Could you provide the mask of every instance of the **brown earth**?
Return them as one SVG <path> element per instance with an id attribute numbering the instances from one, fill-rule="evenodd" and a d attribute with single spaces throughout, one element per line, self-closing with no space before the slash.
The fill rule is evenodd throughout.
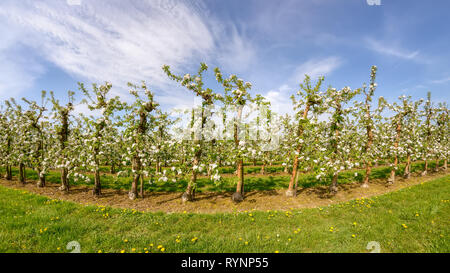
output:
<path id="1" fill-rule="evenodd" d="M 309 188 L 300 188 L 296 198 L 289 198 L 284 195 L 285 190 L 255 191 L 246 193 L 244 202 L 235 205 L 231 200 L 231 193 L 220 193 L 212 192 L 196 194 L 196 201 L 183 204 L 180 197 L 182 193 L 147 192 L 144 199 L 129 200 L 127 190 L 102 189 L 102 197 L 93 197 L 90 186 L 73 186 L 68 194 L 58 190 L 59 184 L 49 184 L 44 188 L 37 188 L 35 182 L 29 180 L 24 186 L 17 181 L 0 180 L 2 186 L 24 190 L 54 199 L 60 199 L 85 204 L 109 206 L 119 208 L 135 209 L 139 211 L 166 212 L 187 212 L 210 213 L 257 210 L 282 210 L 325 206 L 364 197 L 365 198 L 390 192 L 431 180 L 449 175 L 449 170 L 431 174 L 424 177 L 412 176 L 409 180 L 398 177 L 394 185 L 386 186 L 386 180 L 371 180 L 369 188 L 361 188 L 359 183 L 339 184 L 339 192 L 333 196 L 328 193 L 328 187 L 320 186 Z"/>

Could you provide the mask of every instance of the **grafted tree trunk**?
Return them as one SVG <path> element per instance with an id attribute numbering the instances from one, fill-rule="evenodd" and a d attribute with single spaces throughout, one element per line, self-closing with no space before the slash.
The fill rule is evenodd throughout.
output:
<path id="1" fill-rule="evenodd" d="M 438 172 L 439 170 L 439 162 L 440 160 L 438 156 L 436 159 L 435 172 Z"/>
<path id="2" fill-rule="evenodd" d="M 286 192 L 286 196 L 291 197 L 297 196 L 296 195 L 297 188 L 294 188 L 294 185 L 297 175 L 299 163 L 299 156 L 302 149 L 302 142 L 297 145 L 296 153 L 294 158 L 292 174 L 290 180 L 289 184 L 288 189 Z M 297 134 L 297 138 L 300 139 L 303 134 L 303 125 L 299 123 Z M 308 103 L 305 107 L 303 115 L 303 119 L 304 121 L 307 117 L 310 107 L 310 103 Z"/>
<path id="3" fill-rule="evenodd" d="M 197 170 L 193 168 L 190 182 L 189 182 L 185 192 L 183 193 L 182 198 L 183 203 L 189 201 L 193 201 L 195 198 L 195 188 L 194 186 L 196 182 L 197 178 Z M 196 153 L 193 164 L 193 166 L 198 166 L 199 160 L 201 153 Z"/>
<path id="4" fill-rule="evenodd" d="M 92 192 L 94 196 L 100 196 L 101 194 L 101 184 L 99 166 L 99 162 L 97 156 L 98 152 L 98 148 L 95 148 L 94 151 L 94 159 L 96 166 L 96 167 L 94 175 L 94 185 L 93 190 Z"/>
<path id="5" fill-rule="evenodd" d="M 63 108 L 60 113 L 61 115 L 62 124 L 60 134 L 60 146 L 62 151 L 65 151 L 67 140 L 68 142 L 69 128 L 68 122 L 69 114 L 69 110 L 72 105 L 70 102 L 67 106 L 67 108 Z M 61 185 L 58 189 L 65 192 L 69 192 L 69 188 L 68 173 L 68 169 L 64 166 L 61 170 Z M 64 154 L 65 160 L 67 160 L 65 153 Z"/>
<path id="6" fill-rule="evenodd" d="M 404 172 L 404 177 L 405 179 L 409 179 L 411 174 L 411 156 L 408 152 L 407 156 L 407 160 Z"/>
<path id="7" fill-rule="evenodd" d="M 133 174 L 133 179 L 131 187 L 129 194 L 129 198 L 132 200 L 136 199 L 138 196 L 138 184 L 140 180 L 140 178 L 142 179 L 141 182 L 141 193 L 143 193 L 143 178 L 144 177 L 140 177 L 144 175 L 142 173 L 142 164 L 141 159 L 138 152 L 134 155 L 132 164 Z M 147 115 L 145 111 L 146 110 L 150 111 L 149 112 L 153 110 L 153 105 L 152 103 L 152 107 L 147 109 L 141 109 L 140 113 L 139 114 L 140 119 L 139 122 L 139 126 L 137 129 L 138 135 L 144 135 L 146 131 L 147 127 Z M 135 144 L 139 141 L 135 140 Z M 143 196 L 143 194 L 140 195 Z"/>
<path id="8" fill-rule="evenodd" d="M 19 181 L 23 184 L 25 184 L 26 180 L 26 174 L 25 165 L 22 163 L 20 163 L 19 166 Z"/>
<path id="9" fill-rule="evenodd" d="M 423 176 L 427 175 L 428 171 L 428 161 L 429 147 L 431 140 L 431 134 L 432 136 L 431 127 L 432 110 L 431 103 L 431 92 L 427 92 L 427 99 L 425 107 L 426 119 L 425 125 L 426 131 L 426 149 L 425 164 L 424 171 L 420 174 Z"/>
<path id="10" fill-rule="evenodd" d="M 337 120 L 336 123 L 333 125 L 336 126 L 335 133 L 336 140 L 333 143 L 333 149 L 336 157 L 339 153 L 338 147 L 338 143 L 339 131 L 338 127 L 339 123 Z M 330 193 L 333 194 L 337 194 L 338 190 L 337 184 L 338 180 L 338 172 L 336 172 L 333 176 L 332 182 L 330 188 Z M 339 117 L 341 114 L 341 107 L 340 102 L 337 106 L 336 113 L 337 111 Z"/>
<path id="11" fill-rule="evenodd" d="M 66 167 L 63 167 L 61 170 L 61 186 L 59 188 L 60 190 L 65 192 L 69 192 L 69 184 L 67 176 L 68 176 L 68 171 Z"/>
<path id="12" fill-rule="evenodd" d="M 5 179 L 9 181 L 12 180 L 12 169 L 10 165 L 8 165 L 7 164 L 6 169 Z"/>
<path id="13" fill-rule="evenodd" d="M 93 150 L 93 153 L 95 165 L 95 173 L 94 180 L 93 195 L 96 196 L 100 196 L 101 194 L 101 185 L 100 172 L 99 168 L 100 166 L 100 162 L 98 157 L 100 150 L 100 143 L 96 143 Z M 101 139 L 102 137 L 102 131 L 105 126 L 103 122 L 98 125 L 95 136 L 96 139 Z"/>
<path id="14" fill-rule="evenodd" d="M 365 188 L 369 187 L 369 181 L 372 169 L 372 159 L 370 158 L 368 158 L 366 162 L 366 167 L 365 176 L 363 182 L 362 187 Z M 368 140 L 366 144 L 366 152 L 369 152 L 372 146 L 373 142 L 373 132 L 371 124 L 366 126 Z M 366 100 L 367 107 L 371 107 L 370 106 Z"/>
<path id="15" fill-rule="evenodd" d="M 421 174 L 421 176 L 423 176 L 427 175 L 428 169 L 428 160 L 425 160 L 425 163 L 424 170 Z"/>
<path id="16" fill-rule="evenodd" d="M 191 180 L 189 182 L 185 192 L 183 194 L 181 198 L 183 203 L 189 201 L 194 201 L 195 197 L 195 190 L 198 172 L 198 168 L 194 169 L 194 166 L 198 166 L 200 162 L 202 153 L 203 136 L 203 132 L 202 130 L 201 139 L 199 140 L 195 140 L 195 136 L 193 132 L 191 136 L 193 141 L 196 146 L 198 145 L 200 146 L 196 152 L 194 156 Z M 206 122 L 206 119 L 204 111 L 204 107 L 202 107 L 201 116 L 201 129 L 203 130 L 204 126 Z M 192 121 L 191 125 L 193 126 L 194 118 L 194 112 L 192 112 Z"/>
<path id="17" fill-rule="evenodd" d="M 43 174 L 41 174 L 41 168 L 40 170 L 38 167 L 37 172 L 39 176 L 39 180 L 37 184 L 37 187 L 45 187 L 46 182 L 45 175 Z"/>
<path id="18" fill-rule="evenodd" d="M 129 199 L 133 200 L 137 198 L 138 196 L 138 190 L 137 186 L 140 180 L 140 176 L 141 166 L 140 158 L 138 156 L 134 156 L 132 166 L 133 172 L 133 179 L 131 187 L 129 194 Z"/>
<path id="19" fill-rule="evenodd" d="M 391 170 L 390 178 L 388 180 L 388 184 L 394 184 L 395 182 L 395 178 L 396 170 L 398 166 L 398 149 L 401 131 L 402 125 L 401 121 L 403 117 L 401 116 L 399 116 L 399 120 L 397 121 L 396 136 L 394 144 L 395 152 L 396 150 L 394 161 L 394 165 L 392 169 Z"/>
<path id="20" fill-rule="evenodd" d="M 93 191 L 93 195 L 96 196 L 100 196 L 101 194 L 101 187 L 100 176 L 100 172 L 98 168 L 95 171 L 94 184 Z"/>
<path id="21" fill-rule="evenodd" d="M 237 168 L 236 172 L 238 176 L 238 180 L 236 188 L 236 192 L 232 195 L 232 201 L 236 203 L 243 201 L 244 197 L 244 169 L 243 158 L 239 157 L 237 161 Z M 238 126 L 237 122 L 234 125 L 234 135 L 235 147 L 238 148 L 240 143 L 239 137 Z M 240 123 L 242 112 L 242 110 L 243 106 L 238 109 L 237 118 L 238 123 L 239 121 Z"/>
<path id="22" fill-rule="evenodd" d="M 141 198 L 144 198 L 144 176 L 145 175 L 141 174 L 140 187 L 140 194 Z"/>
<path id="23" fill-rule="evenodd" d="M 243 161 L 241 158 L 238 162 L 238 166 L 237 170 L 238 174 L 238 181 L 236 191 L 237 192 L 241 193 L 243 196 L 244 179 L 244 175 L 243 171 L 244 171 Z"/>
<path id="24" fill-rule="evenodd" d="M 156 172 L 158 173 L 159 172 L 160 174 L 161 170 L 161 163 L 159 159 L 159 156 L 155 164 Z"/>
<path id="25" fill-rule="evenodd" d="M 338 174 L 335 174 L 333 177 L 332 182 L 330 188 L 330 193 L 332 194 L 336 194 L 338 191 L 337 183 L 338 181 Z"/>

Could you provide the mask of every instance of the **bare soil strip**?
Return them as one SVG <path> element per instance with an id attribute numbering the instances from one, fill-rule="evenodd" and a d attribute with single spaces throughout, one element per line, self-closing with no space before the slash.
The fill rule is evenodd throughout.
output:
<path id="1" fill-rule="evenodd" d="M 127 190 L 102 189 L 102 196 L 98 198 L 94 197 L 89 186 L 72 186 L 69 193 L 64 193 L 58 190 L 59 184 L 49 184 L 44 188 L 37 188 L 35 181 L 28 181 L 24 186 L 17 181 L 0 180 L 0 185 L 11 188 L 24 190 L 51 198 L 76 202 L 87 205 L 101 205 L 119 208 L 135 209 L 139 211 L 160 212 L 166 212 L 170 213 L 177 212 L 214 213 L 257 210 L 281 210 L 319 207 L 344 202 L 358 198 L 366 198 L 387 193 L 449 175 L 449 170 L 431 174 L 424 177 L 414 176 L 409 179 L 397 178 L 395 185 L 386 186 L 386 180 L 371 180 L 369 188 L 361 188 L 359 183 L 339 184 L 339 192 L 333 196 L 329 195 L 327 186 L 321 186 L 299 189 L 297 197 L 293 198 L 284 197 L 285 190 L 257 191 L 245 193 L 245 200 L 238 205 L 231 202 L 231 193 L 222 193 L 212 192 L 196 194 L 196 201 L 183 204 L 180 199 L 182 192 L 171 193 L 155 192 L 146 194 L 144 199 L 129 200 Z"/>

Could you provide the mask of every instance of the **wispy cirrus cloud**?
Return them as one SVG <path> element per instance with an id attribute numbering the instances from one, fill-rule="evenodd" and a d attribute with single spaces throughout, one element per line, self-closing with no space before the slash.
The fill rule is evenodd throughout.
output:
<path id="1" fill-rule="evenodd" d="M 450 75 L 449 77 L 445 77 L 440 79 L 430 81 L 432 82 L 430 83 L 437 84 L 441 84 L 445 83 L 450 82 Z"/>
<path id="2" fill-rule="evenodd" d="M 379 53 L 396 57 L 403 59 L 412 60 L 418 60 L 419 55 L 419 51 L 418 50 L 414 51 L 407 50 L 399 47 L 395 45 L 392 43 L 379 41 L 372 38 L 366 38 L 365 41 L 367 45 L 368 48 L 374 51 Z"/>
<path id="3" fill-rule="evenodd" d="M 160 67 L 164 64 L 168 64 L 177 72 L 184 72 L 194 63 L 218 59 L 220 64 L 231 66 L 238 60 L 243 60 L 243 63 L 251 63 L 254 56 L 254 47 L 237 31 L 231 31 L 231 43 L 223 44 L 218 39 L 229 34 L 229 29 L 213 27 L 214 18 L 210 17 L 201 3 L 188 1 L 138 1 L 132 2 L 97 0 L 99 1 L 76 1 L 78 5 L 69 4 L 65 1 L 42 2 L 26 0 L 19 2 L 6 0 L 0 4 L 0 17 L 21 30 L 22 35 L 11 44 L 19 42 L 31 48 L 44 59 L 75 77 L 95 82 L 111 81 L 119 90 L 115 89 L 115 95 L 126 96 L 126 83 L 144 80 L 158 89 L 157 96 L 165 96 L 170 103 L 170 98 L 191 97 L 187 91 L 174 87 Z M 33 70 L 25 77 L 31 79 L 40 75 Z M 17 70 L 23 70 L 21 62 L 16 62 Z M 1 89 L 10 88 L 4 84 Z M 4 53 L 8 48 L 0 49 Z"/>
<path id="4" fill-rule="evenodd" d="M 312 79 L 332 73 L 336 69 L 341 66 L 343 61 L 340 57 L 332 56 L 327 58 L 317 59 L 311 59 L 297 66 L 295 70 L 291 79 L 297 83 L 303 81 L 305 74 L 309 75 Z"/>

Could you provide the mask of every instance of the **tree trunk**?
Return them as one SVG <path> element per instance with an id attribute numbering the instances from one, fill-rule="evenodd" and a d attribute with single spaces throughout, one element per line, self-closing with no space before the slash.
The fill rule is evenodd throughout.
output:
<path id="1" fill-rule="evenodd" d="M 62 151 L 65 151 L 66 147 L 66 142 L 68 141 L 69 131 L 68 121 L 69 115 L 69 104 L 68 107 L 64 109 L 61 113 L 62 121 L 62 128 L 60 132 L 60 146 Z M 69 192 L 69 188 L 68 173 L 68 169 L 64 166 L 61 170 L 61 185 L 58 189 L 65 192 Z M 65 161 L 67 160 L 66 155 L 67 154 L 63 152 Z"/>
<path id="2" fill-rule="evenodd" d="M 243 163 L 243 159 L 240 159 L 238 162 L 237 173 L 238 171 L 238 181 L 236 191 L 237 192 L 241 193 L 242 196 L 244 194 L 243 190 L 244 184 L 244 175 L 243 171 L 244 171 Z"/>
<path id="3" fill-rule="evenodd" d="M 443 169 L 446 170 L 447 170 L 447 167 L 448 163 L 446 158 L 444 161 L 444 164 Z"/>
<path id="4" fill-rule="evenodd" d="M 335 174 L 333 177 L 331 186 L 330 187 L 330 193 L 332 194 L 336 194 L 338 191 L 337 183 L 338 179 L 338 174 Z"/>
<path id="5" fill-rule="evenodd" d="M 372 168 L 372 163 L 369 159 L 366 164 L 366 170 L 364 180 L 363 179 L 363 184 L 360 186 L 364 188 L 368 188 L 369 186 L 369 179 L 371 174 Z"/>
<path id="6" fill-rule="evenodd" d="M 98 166 L 95 171 L 94 186 L 93 191 L 93 195 L 96 196 L 100 196 L 101 194 L 101 189 L 100 172 Z"/>
<path id="7" fill-rule="evenodd" d="M 161 164 L 159 160 L 160 159 L 157 159 L 156 164 L 156 172 L 159 173 L 161 172 Z"/>
<path id="8" fill-rule="evenodd" d="M 45 175 L 41 175 L 41 171 L 42 170 L 38 169 L 37 170 L 39 176 L 39 180 L 37 184 L 37 187 L 45 187 Z"/>
<path id="9" fill-rule="evenodd" d="M 407 156 L 407 160 L 404 172 L 404 177 L 405 179 L 409 179 L 410 178 L 411 170 L 411 156 L 408 152 Z"/>
<path id="10" fill-rule="evenodd" d="M 141 198 L 144 198 L 144 176 L 142 173 L 140 177 L 141 178 L 140 187 L 140 194 Z"/>
<path id="11" fill-rule="evenodd" d="M 133 179 L 130 192 L 129 193 L 129 199 L 133 200 L 137 198 L 138 196 L 138 190 L 137 186 L 139 182 L 140 178 L 140 176 L 141 166 L 139 157 L 135 156 L 133 159 L 132 170 L 133 168 Z"/>
<path id="12" fill-rule="evenodd" d="M 12 180 L 12 167 L 9 165 L 7 165 L 6 168 L 6 172 L 5 179 L 9 181 Z"/>
<path id="13" fill-rule="evenodd" d="M 232 201 L 236 203 L 242 202 L 244 198 L 244 171 L 243 160 L 242 158 L 238 160 L 237 170 L 238 176 L 238 181 L 236 189 L 236 191 L 232 196 Z"/>
<path id="14" fill-rule="evenodd" d="M 436 159 L 435 172 L 438 172 L 439 170 L 439 160 L 440 162 L 439 158 Z"/>
<path id="15" fill-rule="evenodd" d="M 369 182 L 370 176 L 372 169 L 372 158 L 368 158 L 366 164 L 366 170 L 365 177 L 363 182 L 362 187 L 365 188 L 369 187 Z M 366 153 L 369 153 L 373 143 L 373 134 L 372 127 L 369 122 L 366 128 L 368 140 L 366 146 Z M 366 99 L 367 110 L 367 114 L 370 116 L 370 105 Z"/>
<path id="16" fill-rule="evenodd" d="M 185 192 L 183 194 L 181 198 L 183 203 L 189 201 L 194 201 L 195 197 L 195 186 L 197 178 L 197 170 L 193 168 L 192 169 L 192 174 L 190 182 L 189 182 Z M 195 157 L 193 162 L 193 166 L 198 166 L 199 162 L 200 162 L 201 150 L 200 148 L 200 150 L 196 152 Z"/>
<path id="17" fill-rule="evenodd" d="M 298 183 L 299 176 L 299 172 L 297 171 L 295 179 L 294 194 L 295 197 L 297 195 Z"/>
<path id="18" fill-rule="evenodd" d="M 266 164 L 264 161 L 263 164 L 261 168 L 261 175 L 265 175 L 266 173 L 265 168 Z"/>
<path id="19" fill-rule="evenodd" d="M 299 157 L 302 147 L 302 143 L 299 143 L 297 147 L 295 156 L 294 160 L 292 173 L 289 184 L 288 189 L 286 192 L 286 196 L 291 197 L 295 196 L 296 194 L 294 191 L 294 187 L 295 179 L 297 175 L 299 162 Z M 305 108 L 303 115 L 303 119 L 306 119 L 309 111 L 310 106 L 309 102 Z M 299 140 L 303 133 L 303 126 L 299 124 L 297 135 Z"/>
<path id="20" fill-rule="evenodd" d="M 238 180 L 236 188 L 236 192 L 232 195 L 232 201 L 236 203 L 243 201 L 244 197 L 244 171 L 243 158 L 239 157 L 237 161 L 237 168 L 236 172 L 238 176 Z M 237 120 L 235 120 L 234 129 L 234 137 L 235 147 L 238 148 L 240 143 L 239 136 L 238 122 L 242 121 L 241 120 L 243 106 L 238 109 L 237 116 Z"/>
<path id="21" fill-rule="evenodd" d="M 398 149 L 401 131 L 402 125 L 401 121 L 403 117 L 404 116 L 398 116 L 399 120 L 397 122 L 396 134 L 396 138 L 394 143 L 395 153 L 394 165 L 392 169 L 391 170 L 390 178 L 388 180 L 388 184 L 394 184 L 395 182 L 395 175 L 398 164 Z"/>
<path id="22" fill-rule="evenodd" d="M 61 187 L 60 185 L 59 190 L 66 192 L 69 192 L 69 185 L 67 175 L 68 177 L 68 172 L 67 168 L 63 167 L 61 170 Z"/>
<path id="23" fill-rule="evenodd" d="M 197 171 L 195 170 L 193 170 L 190 182 L 189 182 L 185 192 L 183 193 L 182 198 L 182 202 L 193 201 L 195 200 L 195 195 L 194 186 L 196 182 L 197 176 Z"/>
<path id="24" fill-rule="evenodd" d="M 26 174 L 25 165 L 22 163 L 20 163 L 19 166 L 19 181 L 23 184 L 25 184 L 26 180 Z"/>
<path id="25" fill-rule="evenodd" d="M 425 160 L 425 163 L 424 170 L 421 174 L 421 176 L 423 176 L 427 175 L 428 169 L 428 160 Z"/>
<path id="26" fill-rule="evenodd" d="M 115 164 L 113 161 L 110 168 L 110 174 L 116 174 L 116 171 Z"/>

